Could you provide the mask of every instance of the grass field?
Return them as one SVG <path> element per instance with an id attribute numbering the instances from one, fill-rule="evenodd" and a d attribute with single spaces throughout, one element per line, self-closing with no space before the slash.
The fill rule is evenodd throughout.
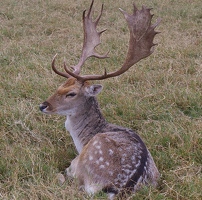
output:
<path id="1" fill-rule="evenodd" d="M 82 11 L 90 5 L 90 0 L 7 0 L 1 1 L 0 10 L 0 200 L 44 200 L 91 199 L 88 196 L 78 190 L 75 182 L 68 182 L 61 186 L 57 182 L 56 175 L 67 167 L 76 154 L 73 142 L 64 127 L 64 117 L 43 115 L 38 109 L 38 105 L 47 99 L 64 80 L 52 72 L 50 66 L 53 56 L 58 52 L 57 64 L 61 66 L 65 57 L 69 65 L 73 65 L 78 62 L 83 38 L 81 17 Z M 137 130 L 151 152 L 161 175 L 161 180 L 158 188 L 144 188 L 135 196 L 131 196 L 127 199 L 148 200 L 202 200 L 202 0 L 136 0 L 139 9 L 142 4 L 153 7 L 154 21 L 158 17 L 162 18 L 161 24 L 157 30 L 162 33 L 156 36 L 155 42 L 159 43 L 153 55 L 139 63 L 122 76 L 103 81 L 104 89 L 99 98 L 101 108 L 108 121 Z M 105 66 L 109 72 L 122 65 L 127 50 L 128 30 L 122 15 L 118 10 L 119 7 L 131 12 L 132 0 L 100 1 L 96 0 L 96 7 L 99 12 L 102 1 L 105 5 L 105 11 L 100 23 L 99 29 L 107 28 L 108 30 L 102 37 L 103 45 L 99 46 L 99 51 L 104 52 L 110 50 L 110 59 L 103 60 L 89 59 L 86 64 L 83 73 L 102 73 Z M 94 199 L 106 199 L 105 194 L 98 194 Z"/>

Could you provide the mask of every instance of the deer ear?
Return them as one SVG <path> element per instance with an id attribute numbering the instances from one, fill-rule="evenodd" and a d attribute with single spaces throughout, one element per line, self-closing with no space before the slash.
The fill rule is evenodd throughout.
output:
<path id="1" fill-rule="evenodd" d="M 103 86 L 99 84 L 96 84 L 89 86 L 85 88 L 85 89 L 87 96 L 95 96 L 100 93 L 103 87 Z"/>

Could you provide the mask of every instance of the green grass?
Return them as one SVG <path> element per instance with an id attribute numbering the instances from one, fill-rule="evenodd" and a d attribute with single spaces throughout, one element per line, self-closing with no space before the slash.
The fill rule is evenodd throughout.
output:
<path id="1" fill-rule="evenodd" d="M 74 182 L 68 182 L 61 186 L 57 183 L 56 174 L 67 167 L 76 154 L 72 140 L 64 127 L 64 117 L 42 115 L 37 106 L 44 101 L 65 80 L 52 73 L 50 65 L 53 56 L 58 52 L 57 64 L 62 65 L 64 56 L 70 66 L 78 61 L 83 38 L 81 18 L 82 11 L 89 6 L 90 1 L 72 0 L 41 0 L 6 0 L 1 2 L 0 13 L 0 111 L 0 199 L 5 200 L 15 199 L 19 200 L 34 199 L 47 200 L 58 199 L 91 199 L 78 190 Z M 135 1 L 139 8 L 142 4 L 155 8 L 151 11 L 155 14 L 154 20 L 158 17 L 162 18 L 161 26 L 157 29 L 162 33 L 154 40 L 160 44 L 152 56 L 142 61 L 123 75 L 119 77 L 103 81 L 104 89 L 99 97 L 99 101 L 103 112 L 109 122 L 133 128 L 138 131 L 150 150 L 161 174 L 161 180 L 158 188 L 144 188 L 136 196 L 129 199 L 150 200 L 198 200 L 202 198 L 201 190 L 202 186 L 202 59 L 202 16 L 201 12 L 202 4 L 201 0 L 171 0 L 156 0 L 150 1 Z M 102 60 L 91 59 L 87 61 L 84 73 L 102 73 L 105 66 L 110 72 L 122 64 L 127 49 L 128 31 L 123 17 L 118 10 L 119 7 L 131 12 L 132 0 L 118 0 L 113 2 L 104 0 L 105 10 L 99 28 L 109 28 L 102 38 L 103 44 L 99 49 L 103 52 L 110 50 L 110 59 Z M 105 195 L 100 193 L 94 199 L 106 199 Z M 100 8 L 101 2 L 96 1 L 96 5 Z"/>

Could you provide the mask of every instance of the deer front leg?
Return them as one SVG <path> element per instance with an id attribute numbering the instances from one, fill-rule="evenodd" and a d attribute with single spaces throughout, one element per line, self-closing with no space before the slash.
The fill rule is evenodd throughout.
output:
<path id="1" fill-rule="evenodd" d="M 71 161 L 71 165 L 67 168 L 66 167 L 65 174 L 66 179 L 71 179 L 76 177 L 76 170 L 78 162 L 78 158 L 79 156 L 76 157 L 76 158 Z"/>
<path id="2" fill-rule="evenodd" d="M 63 183 L 67 180 L 70 180 L 76 177 L 76 169 L 78 161 L 78 156 L 73 160 L 72 161 L 69 167 L 65 169 L 65 173 L 64 174 L 60 173 L 57 174 L 57 179 L 60 185 L 65 184 Z"/>

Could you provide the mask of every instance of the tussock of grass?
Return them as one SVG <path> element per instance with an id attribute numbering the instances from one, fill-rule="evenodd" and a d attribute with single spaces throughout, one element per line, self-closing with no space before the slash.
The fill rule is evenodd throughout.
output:
<path id="1" fill-rule="evenodd" d="M 42 115 L 38 109 L 38 105 L 46 99 L 56 88 L 64 80 L 53 73 L 50 68 L 51 59 L 58 52 L 57 64 L 60 65 L 65 57 L 69 65 L 75 64 L 78 60 L 83 38 L 81 18 L 82 11 L 89 6 L 90 1 L 72 0 L 31 1 L 25 0 L 20 1 L 9 0 L 1 2 L 0 13 L 0 61 L 1 65 L 0 88 L 0 199 L 91 199 L 78 190 L 74 182 L 69 182 L 61 186 L 57 183 L 56 177 L 57 173 L 65 169 L 76 154 L 71 138 L 65 130 L 63 117 Z M 129 199 L 159 199 L 200 200 L 201 196 L 202 179 L 201 175 L 202 157 L 202 80 L 202 55 L 201 28 L 202 18 L 201 11 L 202 3 L 198 0 L 163 1 L 157 0 L 151 1 L 143 0 L 135 3 L 139 6 L 143 4 L 154 8 L 153 13 L 163 19 L 158 29 L 162 33 L 155 39 L 159 44 L 154 54 L 120 77 L 102 82 L 104 90 L 99 97 L 102 110 L 108 121 L 135 129 L 141 136 L 149 148 L 162 175 L 158 189 L 144 188 L 134 197 Z M 117 9 L 121 7 L 126 10 L 131 10 L 132 0 L 123 1 L 119 0 L 112 3 L 106 0 L 104 13 L 99 28 L 109 28 L 102 38 L 104 44 L 98 49 L 103 52 L 110 50 L 110 59 L 99 61 L 95 59 L 88 60 L 85 66 L 84 73 L 102 73 L 105 66 L 110 72 L 122 64 L 127 47 L 128 31 L 124 19 Z M 100 193 L 94 199 L 106 199 L 105 195 Z M 102 2 L 96 2 L 98 8 Z"/>

